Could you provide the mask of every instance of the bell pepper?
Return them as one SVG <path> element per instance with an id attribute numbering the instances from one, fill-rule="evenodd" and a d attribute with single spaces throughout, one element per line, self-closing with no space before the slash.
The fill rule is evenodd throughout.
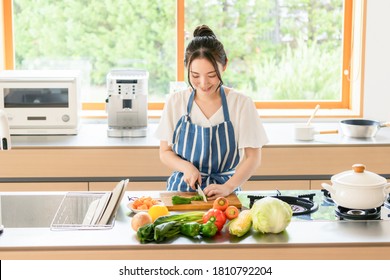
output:
<path id="1" fill-rule="evenodd" d="M 218 232 L 218 228 L 217 227 L 213 221 L 209 221 L 201 225 L 201 229 L 200 232 L 203 236 L 208 237 L 212 237 Z"/>
<path id="2" fill-rule="evenodd" d="M 199 223 L 195 222 L 187 222 L 189 223 L 185 223 L 180 226 L 180 232 L 184 235 L 190 237 L 194 237 L 200 234 L 201 226 Z"/>
<path id="3" fill-rule="evenodd" d="M 224 212 L 218 209 L 215 209 L 211 208 L 202 216 L 203 223 L 208 223 L 206 222 L 211 221 L 217 226 L 219 232 L 220 231 L 221 231 L 226 221 L 226 217 Z"/>

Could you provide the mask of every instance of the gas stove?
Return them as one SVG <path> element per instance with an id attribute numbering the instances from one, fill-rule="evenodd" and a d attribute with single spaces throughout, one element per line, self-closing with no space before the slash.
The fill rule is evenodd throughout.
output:
<path id="1" fill-rule="evenodd" d="M 324 221 L 329 221 L 380 220 L 390 220 L 390 195 L 381 207 L 370 209 L 351 209 L 336 205 L 327 190 L 321 190 L 284 191 L 275 191 L 273 194 L 269 192 L 258 192 L 251 194 L 246 194 L 243 205 L 250 209 L 254 202 L 267 196 L 275 197 L 284 201 L 290 205 L 293 211 L 293 220 Z M 240 200 L 242 199 L 242 194 L 239 194 Z"/>

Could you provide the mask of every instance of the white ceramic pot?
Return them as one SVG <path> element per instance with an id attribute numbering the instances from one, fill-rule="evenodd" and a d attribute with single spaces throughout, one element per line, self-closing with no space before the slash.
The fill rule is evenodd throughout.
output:
<path id="1" fill-rule="evenodd" d="M 384 203 L 390 191 L 390 183 L 387 182 L 386 178 L 372 172 L 365 170 L 365 166 L 361 164 L 356 164 L 352 166 L 352 170 L 343 172 L 335 175 L 331 177 L 332 186 L 322 182 L 322 187 L 329 191 L 331 195 L 331 197 L 337 205 L 353 209 L 369 209 L 379 207 Z"/>
<path id="2" fill-rule="evenodd" d="M 320 131 L 316 130 L 314 126 L 309 125 L 305 124 L 296 124 L 294 130 L 295 138 L 296 140 L 309 141 L 314 140 L 314 135 L 321 134 L 337 134 L 338 132 L 338 130 L 330 130 Z"/>

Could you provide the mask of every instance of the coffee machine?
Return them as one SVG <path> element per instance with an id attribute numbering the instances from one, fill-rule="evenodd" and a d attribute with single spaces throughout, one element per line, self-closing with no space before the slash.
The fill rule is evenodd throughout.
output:
<path id="1" fill-rule="evenodd" d="M 106 109 L 108 116 L 108 129 L 107 133 L 108 137 L 145 137 L 147 133 L 147 112 L 148 80 L 149 74 L 146 70 L 136 69 L 125 69 L 121 70 L 113 70 L 108 73 L 106 79 L 108 96 L 106 100 Z"/>
<path id="2" fill-rule="evenodd" d="M 8 118 L 6 114 L 3 110 L 0 110 L 0 150 L 10 150 L 11 148 L 11 141 L 9 127 Z"/>

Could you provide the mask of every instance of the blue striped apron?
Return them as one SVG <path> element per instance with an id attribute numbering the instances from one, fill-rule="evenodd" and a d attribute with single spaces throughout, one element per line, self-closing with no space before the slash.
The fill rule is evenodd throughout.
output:
<path id="1" fill-rule="evenodd" d="M 225 121 L 217 125 L 210 127 L 203 127 L 192 123 L 190 115 L 195 95 L 194 90 L 191 94 L 187 105 L 187 114 L 182 116 L 175 128 L 173 136 L 173 144 L 172 149 L 177 155 L 186 160 L 191 162 L 200 172 L 202 179 L 201 189 L 203 189 L 210 184 L 223 184 L 234 174 L 236 166 L 239 162 L 239 156 L 238 147 L 235 138 L 233 125 L 230 120 L 226 97 L 223 87 L 221 87 L 221 95 L 223 112 Z M 183 173 L 176 171 L 169 177 L 167 184 L 167 190 L 172 191 L 182 191 L 186 192 L 193 191 L 183 180 Z M 235 191 L 240 190 L 239 186 Z"/>

